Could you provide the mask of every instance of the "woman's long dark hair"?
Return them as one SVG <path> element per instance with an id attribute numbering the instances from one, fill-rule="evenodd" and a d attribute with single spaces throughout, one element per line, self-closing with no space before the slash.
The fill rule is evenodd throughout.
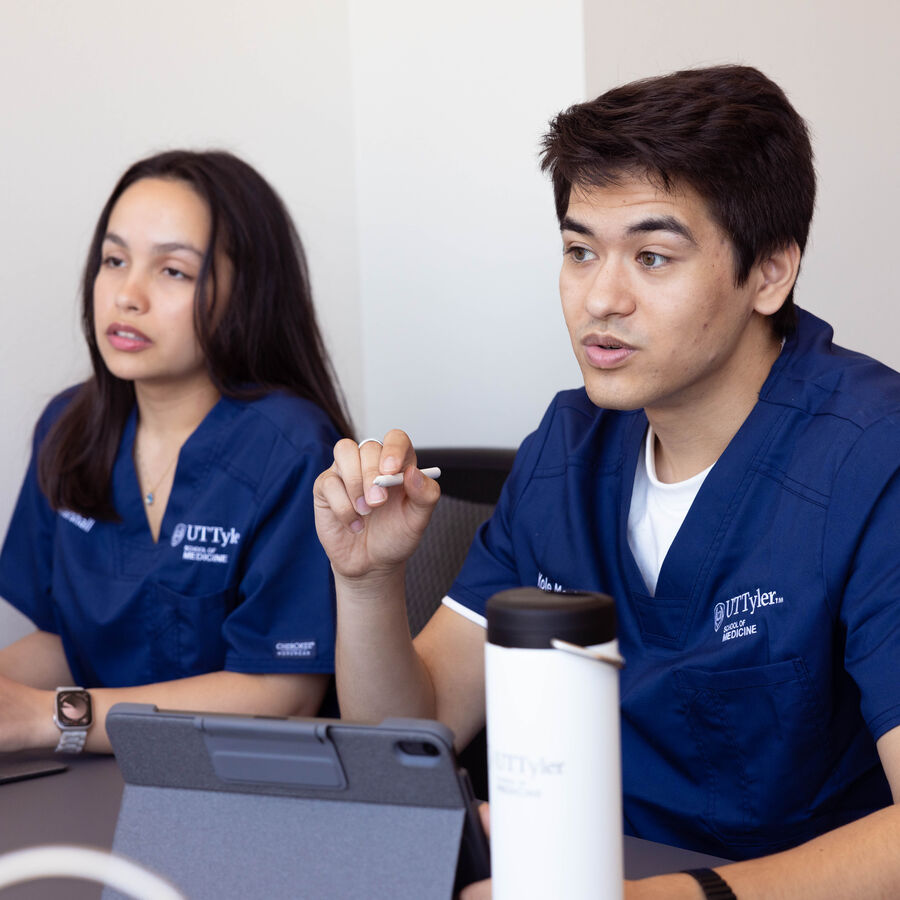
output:
<path id="1" fill-rule="evenodd" d="M 104 206 L 93 235 L 83 275 L 82 327 L 90 352 L 94 375 L 80 387 L 41 445 L 38 468 L 40 486 L 54 509 L 69 509 L 94 518 L 118 519 L 111 494 L 111 475 L 125 423 L 135 402 L 133 383 L 117 378 L 108 370 L 99 351 L 94 330 L 93 291 L 111 211 L 127 187 L 144 178 L 163 178 L 185 182 L 207 203 L 211 217 L 210 237 L 200 268 L 194 300 L 194 325 L 212 383 L 225 396 L 251 399 L 279 388 L 316 403 L 331 419 L 342 436 L 352 436 L 352 426 L 315 318 L 304 251 L 289 215 L 274 189 L 251 167 L 226 151 L 197 152 L 174 150 L 139 161 L 126 170 Z M 233 267 L 231 292 L 226 298 L 216 298 L 215 249 L 224 249 Z"/>

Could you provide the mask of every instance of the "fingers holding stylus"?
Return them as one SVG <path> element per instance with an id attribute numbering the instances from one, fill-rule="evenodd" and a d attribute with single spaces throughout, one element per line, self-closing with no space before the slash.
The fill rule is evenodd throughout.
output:
<path id="1" fill-rule="evenodd" d="M 313 491 L 317 533 L 336 573 L 356 578 L 377 569 L 402 563 L 416 549 L 440 495 L 436 469 L 425 475 L 416 466 L 416 455 L 409 437 L 403 431 L 391 431 L 382 441 L 367 439 L 359 443 L 346 439 L 335 444 L 333 464 L 318 477 Z"/>
<path id="2" fill-rule="evenodd" d="M 381 491 L 387 500 L 389 491 L 403 485 L 405 498 L 414 507 L 427 509 L 430 517 L 430 512 L 441 494 L 435 480 L 440 476 L 440 471 L 436 466 L 420 471 L 417 467 L 416 454 L 409 436 L 403 431 L 395 429 L 385 435 L 379 461 L 379 471 L 373 475 L 371 491 Z"/>
<path id="3" fill-rule="evenodd" d="M 411 501 L 433 505 L 439 493 L 432 481 L 440 475 L 439 469 L 431 468 L 423 474 L 416 469 L 416 455 L 409 437 L 405 432 L 396 429 L 387 433 L 382 441 L 370 437 L 357 444 L 348 438 L 337 443 L 334 452 L 334 464 L 329 471 L 339 479 L 347 496 L 347 501 L 338 504 L 342 513 L 351 509 L 359 516 L 366 516 L 389 499 L 389 489 L 401 485 L 408 478 L 406 493 Z M 424 484 L 427 479 L 432 485 Z M 347 516 L 351 521 L 355 516 Z"/>

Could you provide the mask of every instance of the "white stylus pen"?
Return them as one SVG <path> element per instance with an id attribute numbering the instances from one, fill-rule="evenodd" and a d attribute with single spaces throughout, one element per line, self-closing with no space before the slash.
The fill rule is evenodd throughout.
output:
<path id="1" fill-rule="evenodd" d="M 399 485 L 403 483 L 403 473 L 391 475 L 380 475 L 375 477 L 373 481 L 373 485 L 386 488 Z M 435 480 L 439 478 L 441 474 L 440 468 L 436 467 L 430 467 L 421 470 L 422 474 Z"/>

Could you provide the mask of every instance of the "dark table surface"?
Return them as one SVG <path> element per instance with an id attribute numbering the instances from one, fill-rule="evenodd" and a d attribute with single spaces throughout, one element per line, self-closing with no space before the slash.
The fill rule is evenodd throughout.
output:
<path id="1" fill-rule="evenodd" d="M 112 845 L 124 782 L 113 757 L 85 755 L 65 759 L 68 771 L 24 780 L 0 784 L 0 853 L 43 844 L 76 844 L 109 849 Z M 627 878 L 637 878 L 694 867 L 718 865 L 725 860 L 632 837 L 625 836 L 625 872 Z M 46 879 L 8 888 L 2 892 L 2 900 L 99 900 L 101 886 L 84 881 L 63 879 Z"/>

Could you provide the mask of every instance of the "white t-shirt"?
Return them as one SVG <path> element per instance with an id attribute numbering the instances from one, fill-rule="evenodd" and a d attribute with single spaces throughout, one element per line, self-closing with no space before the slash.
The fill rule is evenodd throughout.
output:
<path id="1" fill-rule="evenodd" d="M 627 540 L 650 595 L 654 595 L 663 561 L 701 486 L 713 466 L 684 481 L 673 483 L 662 483 L 656 477 L 654 445 L 655 439 L 652 427 L 648 426 L 642 453 L 643 465 L 639 462 L 636 468 L 627 528 Z"/>

